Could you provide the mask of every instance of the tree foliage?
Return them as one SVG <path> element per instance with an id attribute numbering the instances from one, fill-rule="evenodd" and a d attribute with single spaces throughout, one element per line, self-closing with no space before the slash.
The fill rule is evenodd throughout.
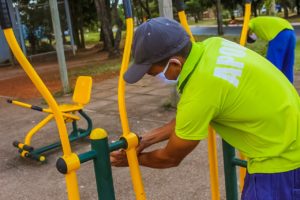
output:
<path id="1" fill-rule="evenodd" d="M 212 2 L 211 0 L 189 0 L 185 2 L 187 9 L 186 7 L 186 12 L 191 15 L 194 19 L 196 23 L 200 20 L 202 19 L 202 14 L 207 8 L 211 7 L 213 3 Z"/>
<path id="2" fill-rule="evenodd" d="M 52 50 L 51 44 L 53 39 L 53 33 L 52 22 L 49 8 L 46 0 L 38 0 L 34 1 L 26 0 L 19 1 L 14 1 L 19 8 L 22 26 L 22 30 L 24 39 L 28 41 L 30 45 L 27 49 L 28 54 L 35 54 L 41 52 Z M 41 41 L 43 38 L 47 38 L 51 45 L 47 45 Z"/>

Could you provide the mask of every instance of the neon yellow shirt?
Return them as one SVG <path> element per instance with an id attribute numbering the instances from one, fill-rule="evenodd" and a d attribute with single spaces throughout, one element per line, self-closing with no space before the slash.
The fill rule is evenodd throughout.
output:
<path id="1" fill-rule="evenodd" d="M 209 124 L 211 124 L 221 137 L 248 157 L 248 173 L 271 173 L 289 171 L 300 167 L 300 105 L 298 93 L 293 86 L 277 68 L 260 55 L 242 46 L 224 39 L 215 37 L 208 39 L 201 43 L 194 43 L 191 51 L 184 65 L 179 77 L 177 88 L 181 94 L 177 109 L 175 133 L 178 137 L 188 140 L 201 140 L 207 137 Z"/>
<path id="2" fill-rule="evenodd" d="M 249 29 L 253 32 L 260 38 L 267 41 L 270 41 L 276 37 L 278 33 L 285 29 L 294 30 L 290 23 L 286 20 L 282 18 L 278 17 L 274 17 L 262 16 L 263 17 L 258 17 L 254 18 L 249 21 Z"/>

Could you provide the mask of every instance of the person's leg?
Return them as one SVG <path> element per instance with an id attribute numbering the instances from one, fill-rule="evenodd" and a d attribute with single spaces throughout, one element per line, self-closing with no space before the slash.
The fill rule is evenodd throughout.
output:
<path id="1" fill-rule="evenodd" d="M 242 193 L 241 200 L 257 200 L 256 194 L 255 185 L 254 175 L 247 174 L 249 173 L 247 171 L 244 182 L 244 187 Z"/>
<path id="2" fill-rule="evenodd" d="M 282 71 L 285 75 L 290 81 L 292 84 L 294 80 L 294 63 L 295 55 L 296 39 L 295 32 L 290 30 L 286 38 L 287 44 L 287 46 L 285 50 L 285 54 L 283 62 L 283 66 Z"/>
<path id="3" fill-rule="evenodd" d="M 266 58 L 281 71 L 282 71 L 283 63 L 284 54 L 283 53 L 285 48 L 284 45 L 286 44 L 282 44 L 283 42 L 282 38 L 279 36 L 281 36 L 280 32 L 275 38 L 268 43 L 268 46 Z"/>
<path id="4" fill-rule="evenodd" d="M 244 188 L 242 194 L 242 200 L 300 200 L 300 169 L 289 171 L 288 172 L 269 174 L 247 174 L 245 180 Z"/>
<path id="5" fill-rule="evenodd" d="M 281 71 L 283 72 L 288 79 L 292 82 L 293 80 L 293 67 L 287 66 L 286 65 L 288 60 L 293 59 L 289 56 L 292 54 L 288 54 L 285 52 L 290 51 L 290 50 L 293 46 L 292 45 L 292 40 L 290 39 L 292 35 L 291 32 L 294 32 L 290 30 L 283 30 L 272 40 L 269 42 L 268 47 L 267 54 L 266 58 L 272 63 Z M 288 56 L 288 58 L 285 57 Z"/>
<path id="6" fill-rule="evenodd" d="M 295 182 L 294 180 L 295 186 L 293 192 L 293 200 L 300 200 L 300 168 L 297 170 L 296 171 L 295 169 L 294 176 Z"/>

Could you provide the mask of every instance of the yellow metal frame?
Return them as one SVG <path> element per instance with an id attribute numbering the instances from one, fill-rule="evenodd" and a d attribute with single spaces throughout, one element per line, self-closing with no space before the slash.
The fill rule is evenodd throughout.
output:
<path id="1" fill-rule="evenodd" d="M 144 187 L 137 157 L 136 148 L 138 144 L 136 141 L 137 137 L 136 135 L 131 133 L 129 127 L 128 119 L 126 110 L 125 95 L 125 82 L 123 76 L 127 69 L 129 63 L 132 43 L 133 35 L 133 18 L 126 18 L 126 34 L 125 45 L 122 62 L 121 67 L 119 80 L 118 85 L 118 98 L 120 118 L 122 127 L 123 134 L 122 137 L 126 139 L 129 148 L 126 149 L 126 153 L 128 160 L 133 186 L 136 196 L 136 200 L 146 200 L 146 195 L 144 191 Z"/>
<path id="2" fill-rule="evenodd" d="M 214 129 L 210 126 L 209 125 L 208 132 L 208 146 L 209 162 L 210 176 L 210 180 L 211 192 L 212 200 L 219 200 L 220 198 L 219 186 L 218 169 L 217 149 L 216 140 L 216 135 Z M 196 42 L 189 27 L 187 22 L 185 12 L 181 10 L 178 14 L 180 21 L 181 24 L 190 36 L 192 42 Z"/>
<path id="3" fill-rule="evenodd" d="M 251 15 L 251 3 L 246 3 L 245 6 L 245 14 L 244 19 L 243 26 L 240 39 L 240 45 L 245 46 L 248 32 L 249 28 L 249 23 Z M 240 190 L 242 190 L 244 186 L 244 180 L 246 173 L 246 168 L 244 168 L 240 167 L 240 174 L 239 178 L 240 186 Z M 245 158 L 240 152 L 240 158 L 243 160 L 245 160 Z"/>
<path id="4" fill-rule="evenodd" d="M 72 152 L 68 137 L 66 126 L 64 122 L 64 118 L 62 112 L 59 108 L 57 103 L 41 79 L 36 72 L 23 53 L 16 39 L 12 28 L 8 28 L 3 30 L 6 39 L 8 44 L 14 55 L 20 64 L 35 86 L 41 94 L 48 104 L 53 113 L 54 118 L 55 118 L 60 138 L 62 146 L 63 153 L 65 157 L 72 157 Z M 80 200 L 77 177 L 76 172 L 77 168 L 68 172 L 65 176 L 66 183 L 68 194 L 68 198 L 71 200 Z"/>
<path id="5" fill-rule="evenodd" d="M 80 110 L 82 110 L 87 103 L 89 103 L 92 86 L 92 78 L 88 76 L 81 76 L 77 78 L 76 84 L 73 96 L 73 104 L 66 104 L 58 105 L 58 108 L 63 116 L 65 122 L 72 122 L 75 120 L 80 120 L 80 117 L 74 114 Z M 20 143 L 18 147 L 25 145 L 31 146 L 31 140 L 33 136 L 34 135 L 49 122 L 55 117 L 51 108 L 45 108 L 40 111 L 50 114 L 47 116 L 35 126 L 27 133 L 25 137 L 24 144 Z M 19 106 L 31 109 L 32 105 L 22 102 L 13 100 L 11 103 Z M 21 156 L 23 155 L 22 153 Z"/>

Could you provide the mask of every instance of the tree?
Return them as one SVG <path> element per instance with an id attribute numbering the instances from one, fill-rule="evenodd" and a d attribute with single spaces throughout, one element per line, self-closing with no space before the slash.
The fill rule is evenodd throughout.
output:
<path id="1" fill-rule="evenodd" d="M 218 31 L 218 35 L 223 35 L 224 31 L 223 33 L 222 17 L 221 1 L 222 0 L 217 0 L 216 4 L 217 16 Z"/>
<path id="2" fill-rule="evenodd" d="M 273 15 L 271 16 L 275 15 L 275 0 L 265 0 L 266 12 L 267 15 Z"/>
<path id="3" fill-rule="evenodd" d="M 101 25 L 101 29 L 103 36 L 104 41 L 106 49 L 109 53 L 111 56 L 113 53 L 113 42 L 111 36 L 112 34 L 113 36 L 112 30 L 112 26 L 111 26 L 109 14 L 110 10 L 107 9 L 107 5 L 105 0 L 95 0 L 95 4 L 97 12 L 99 17 L 98 16 Z"/>
<path id="4" fill-rule="evenodd" d="M 263 2 L 263 0 L 253 0 L 251 6 L 252 11 L 254 16 L 257 17 L 258 16 L 257 12 L 258 8 L 262 6 Z"/>
<path id="5" fill-rule="evenodd" d="M 187 6 L 186 12 L 190 14 L 194 19 L 196 24 L 200 19 L 201 18 L 200 16 L 200 12 L 202 12 L 201 7 L 199 0 L 190 0 L 186 2 L 186 6 Z"/>
<path id="6" fill-rule="evenodd" d="M 239 5 L 243 7 L 244 3 L 244 1 L 242 0 L 222 0 L 221 2 L 223 6 L 223 8 L 228 10 L 230 14 L 231 19 L 235 19 L 234 12 L 235 8 L 236 10 L 238 5 Z"/>
<path id="7" fill-rule="evenodd" d="M 32 55 L 38 53 L 43 52 L 54 49 L 51 45 L 52 39 L 52 24 L 50 12 L 47 0 L 38 0 L 36 1 L 22 0 L 20 1 L 14 1 L 18 5 L 20 13 L 21 20 L 25 33 L 24 39 L 27 39 L 31 47 L 26 51 Z M 46 44 L 41 41 L 41 39 L 46 37 L 48 38 L 50 44 Z"/>

